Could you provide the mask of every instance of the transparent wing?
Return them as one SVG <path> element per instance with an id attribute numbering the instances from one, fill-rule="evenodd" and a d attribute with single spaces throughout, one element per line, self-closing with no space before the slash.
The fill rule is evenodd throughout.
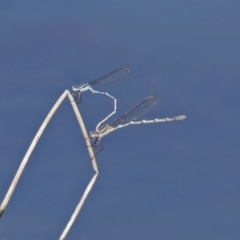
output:
<path id="1" fill-rule="evenodd" d="M 102 77 L 97 79 L 87 83 L 90 85 L 101 84 L 104 84 L 117 81 L 121 79 L 130 73 L 130 69 L 128 67 L 124 66 L 120 68 L 114 71 L 113 71 L 106 75 Z"/>
<path id="2" fill-rule="evenodd" d="M 117 119 L 111 124 L 109 125 L 112 126 L 114 128 L 120 125 L 123 125 L 131 121 L 133 121 L 139 117 L 144 114 L 148 111 L 157 103 L 158 99 L 159 99 L 157 95 L 151 95 L 145 99 L 131 110 L 127 112 L 119 118 Z"/>

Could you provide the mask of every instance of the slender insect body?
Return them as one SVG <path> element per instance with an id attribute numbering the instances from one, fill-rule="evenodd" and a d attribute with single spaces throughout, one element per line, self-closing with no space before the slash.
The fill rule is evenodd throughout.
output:
<path id="1" fill-rule="evenodd" d="M 134 120 L 148 111 L 155 105 L 158 100 L 158 96 L 154 95 L 152 95 L 143 100 L 143 101 L 126 113 L 112 123 L 111 124 L 101 125 L 100 122 L 97 126 L 96 131 L 94 131 L 90 132 L 90 138 L 93 143 L 93 146 L 99 146 L 99 150 L 95 153 L 95 155 L 104 149 L 103 148 L 102 138 L 106 135 L 113 131 L 130 125 L 141 124 L 155 123 L 162 122 L 166 122 L 179 120 L 183 120 L 187 117 L 184 115 L 182 115 L 170 118 L 169 117 L 161 119 L 146 120 L 136 121 L 132 121 Z"/>
<path id="2" fill-rule="evenodd" d="M 113 82 L 117 81 L 121 79 L 130 73 L 130 69 L 128 67 L 124 66 L 102 77 L 92 81 L 78 85 L 73 85 L 72 88 L 73 93 L 72 94 L 74 98 L 74 100 L 78 103 L 80 103 L 82 99 L 82 95 L 81 94 L 82 92 L 90 90 L 93 93 L 105 95 L 113 99 L 114 103 L 114 110 L 96 126 L 96 130 L 98 131 L 101 124 L 111 117 L 112 115 L 116 113 L 117 107 L 117 99 L 113 96 L 106 92 L 100 92 L 93 89 L 92 86 L 96 84 L 104 84 Z"/>

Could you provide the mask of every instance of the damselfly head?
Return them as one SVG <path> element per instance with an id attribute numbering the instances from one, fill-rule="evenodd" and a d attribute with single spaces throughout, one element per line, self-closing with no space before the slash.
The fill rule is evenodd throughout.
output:
<path id="1" fill-rule="evenodd" d="M 73 85 L 72 87 L 72 91 L 75 92 L 79 92 L 80 90 L 80 85 Z"/>
<path id="2" fill-rule="evenodd" d="M 73 85 L 72 88 L 73 92 L 81 92 L 89 90 L 89 86 L 90 87 L 88 83 L 83 83 L 79 85 Z"/>

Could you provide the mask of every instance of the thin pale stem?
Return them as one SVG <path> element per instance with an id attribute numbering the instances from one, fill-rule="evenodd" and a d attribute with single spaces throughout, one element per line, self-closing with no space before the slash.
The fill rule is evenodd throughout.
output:
<path id="1" fill-rule="evenodd" d="M 64 240 L 69 231 L 75 220 L 84 203 L 95 182 L 98 175 L 98 173 L 95 173 L 95 174 L 88 185 L 85 191 L 73 213 L 69 221 L 61 235 L 59 239 L 60 240 Z"/>
<path id="2" fill-rule="evenodd" d="M 90 157 L 91 161 L 92 159 L 93 169 L 94 169 L 97 174 L 98 172 L 98 170 L 95 158 L 94 157 L 94 153 L 91 144 L 90 140 L 83 121 L 78 108 L 70 92 L 68 92 L 68 97 L 73 109 L 77 119 L 83 135 Z"/>
<path id="3" fill-rule="evenodd" d="M 60 97 L 52 108 L 47 116 L 43 122 L 37 133 L 32 141 L 19 167 L 11 184 L 4 198 L 0 207 L 0 217 L 1 217 L 13 193 L 19 180 L 24 169 L 36 145 L 47 125 L 58 108 L 68 93 L 67 89 Z"/>

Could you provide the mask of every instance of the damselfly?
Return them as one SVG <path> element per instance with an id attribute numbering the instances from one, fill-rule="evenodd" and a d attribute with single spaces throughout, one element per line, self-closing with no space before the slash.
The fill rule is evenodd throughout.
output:
<path id="1" fill-rule="evenodd" d="M 110 72 L 110 73 L 92 81 L 83 83 L 79 85 L 73 85 L 72 88 L 73 93 L 72 94 L 74 98 L 77 102 L 81 102 L 81 98 L 82 98 L 81 94 L 82 92 L 90 90 L 92 93 L 96 93 L 109 95 L 109 94 L 105 92 L 101 92 L 94 90 L 93 90 L 92 86 L 98 84 L 105 84 L 118 81 L 130 73 L 130 69 L 128 67 L 124 66 L 112 72 Z"/>
<path id="2" fill-rule="evenodd" d="M 144 114 L 148 111 L 156 104 L 159 99 L 157 95 L 151 95 L 145 99 L 129 111 L 114 121 L 113 123 L 100 126 L 96 131 L 91 131 L 90 134 L 90 139 L 93 143 L 92 146 L 99 146 L 99 150 L 95 153 L 95 155 L 101 151 L 103 150 L 103 145 L 102 138 L 106 135 L 113 131 L 123 127 L 133 124 L 153 123 L 160 122 L 165 122 L 179 120 L 183 120 L 187 117 L 185 115 L 175 116 L 177 117 L 158 119 L 149 120 L 133 121 L 135 120 L 139 117 Z"/>
<path id="3" fill-rule="evenodd" d="M 114 114 L 116 113 L 117 105 L 117 101 L 115 97 L 106 92 L 100 92 L 93 89 L 92 86 L 98 84 L 105 84 L 115 82 L 121 79 L 130 73 L 130 69 L 128 67 L 124 66 L 122 67 L 109 73 L 110 74 L 104 75 L 104 76 L 89 82 L 80 84 L 81 85 L 73 85 L 72 88 L 72 94 L 76 103 L 80 103 L 82 99 L 82 92 L 90 90 L 92 93 L 103 94 L 113 99 L 114 101 L 114 111 L 107 116 L 106 118 L 101 121 L 97 127 L 97 129 L 100 125 Z"/>

